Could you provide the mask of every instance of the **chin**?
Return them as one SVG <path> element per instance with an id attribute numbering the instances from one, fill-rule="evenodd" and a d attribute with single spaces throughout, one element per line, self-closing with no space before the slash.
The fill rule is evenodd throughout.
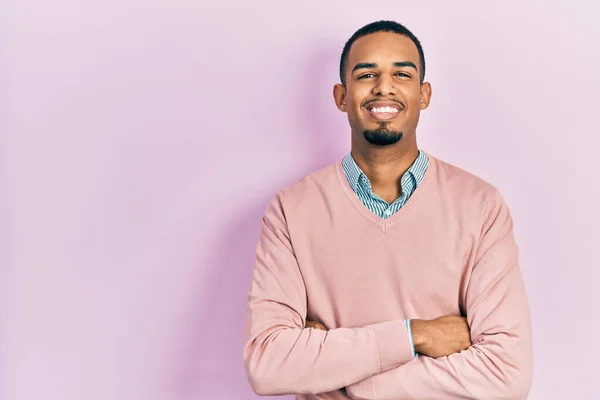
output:
<path id="1" fill-rule="evenodd" d="M 364 130 L 363 133 L 364 138 L 369 144 L 377 146 L 389 146 L 400 142 L 403 137 L 403 132 L 401 131 L 384 130 L 380 129 L 376 129 L 374 130 Z"/>

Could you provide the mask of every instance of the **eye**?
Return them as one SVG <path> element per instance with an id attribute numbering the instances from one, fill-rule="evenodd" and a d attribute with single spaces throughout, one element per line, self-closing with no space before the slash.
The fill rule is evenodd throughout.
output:
<path id="1" fill-rule="evenodd" d="M 403 72 L 397 72 L 396 75 L 402 77 L 409 78 L 411 77 L 410 74 Z"/>
<path id="2" fill-rule="evenodd" d="M 357 78 L 360 79 L 369 78 L 374 76 L 376 74 L 371 73 L 368 73 L 361 75 Z"/>

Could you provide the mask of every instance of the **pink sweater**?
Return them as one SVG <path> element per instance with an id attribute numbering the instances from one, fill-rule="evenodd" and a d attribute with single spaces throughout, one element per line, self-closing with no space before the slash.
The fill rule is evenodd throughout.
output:
<path id="1" fill-rule="evenodd" d="M 244 359 L 249 382 L 257 393 L 266 395 L 297 394 L 297 399 L 475 399 L 480 400 L 525 399 L 529 391 L 532 371 L 531 329 L 528 303 L 521 275 L 510 213 L 498 190 L 481 179 L 428 154 L 430 164 L 423 181 L 406 204 L 390 218 L 383 219 L 370 212 L 353 192 L 345 177 L 340 163 L 333 164 L 280 191 L 266 210 L 247 301 Z M 473 345 L 467 351 L 436 359 L 421 355 L 413 359 L 404 319 L 433 319 L 445 315 L 462 315 L 468 318 Z M 304 327 L 306 319 L 316 320 L 329 328 L 328 332 Z"/>

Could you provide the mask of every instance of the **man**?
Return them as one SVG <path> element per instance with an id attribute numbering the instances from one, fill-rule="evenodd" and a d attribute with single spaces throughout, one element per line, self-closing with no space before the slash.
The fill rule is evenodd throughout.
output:
<path id="1" fill-rule="evenodd" d="M 421 110 L 428 108 L 432 86 L 425 81 L 425 60 L 419 40 L 406 28 L 394 22 L 380 21 L 361 28 L 347 42 L 340 61 L 340 83 L 333 87 L 336 106 L 347 114 L 351 129 L 351 152 L 341 161 L 323 169 L 278 192 L 265 212 L 248 298 L 244 359 L 249 380 L 255 392 L 264 395 L 297 394 L 297 399 L 526 399 L 530 388 L 532 361 L 530 317 L 515 244 L 510 211 L 494 186 L 417 148 L 416 130 Z"/>

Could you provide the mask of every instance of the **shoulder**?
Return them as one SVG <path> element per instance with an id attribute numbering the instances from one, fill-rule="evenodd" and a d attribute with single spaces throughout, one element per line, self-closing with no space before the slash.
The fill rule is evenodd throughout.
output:
<path id="1" fill-rule="evenodd" d="M 437 183 L 442 189 L 456 193 L 464 200 L 471 198 L 480 198 L 487 201 L 501 197 L 498 188 L 488 181 L 462 168 L 429 154 L 428 154 L 430 161 L 435 167 L 435 172 Z"/>
<path id="2" fill-rule="evenodd" d="M 509 208 L 498 188 L 491 183 L 464 169 L 435 157 L 429 156 L 435 166 L 435 175 L 438 188 L 439 198 L 447 209 L 451 209 L 466 220 L 480 235 L 490 232 L 494 235 L 504 235 L 512 230 L 512 216 Z"/>
<path id="3" fill-rule="evenodd" d="M 428 154 L 431 162 L 435 165 L 435 178 L 441 198 L 445 203 L 452 204 L 455 209 L 465 211 L 464 215 L 475 216 L 483 223 L 488 220 L 501 213 L 510 216 L 510 211 L 501 192 L 495 185 L 484 179 L 462 168 Z"/>
<path id="4" fill-rule="evenodd" d="M 338 182 L 341 166 L 341 162 L 337 161 L 318 170 L 311 172 L 300 179 L 282 188 L 274 194 L 267 209 L 283 211 L 290 210 L 296 209 L 301 206 L 304 208 L 309 208 L 327 195 L 327 193 L 341 186 Z"/>

